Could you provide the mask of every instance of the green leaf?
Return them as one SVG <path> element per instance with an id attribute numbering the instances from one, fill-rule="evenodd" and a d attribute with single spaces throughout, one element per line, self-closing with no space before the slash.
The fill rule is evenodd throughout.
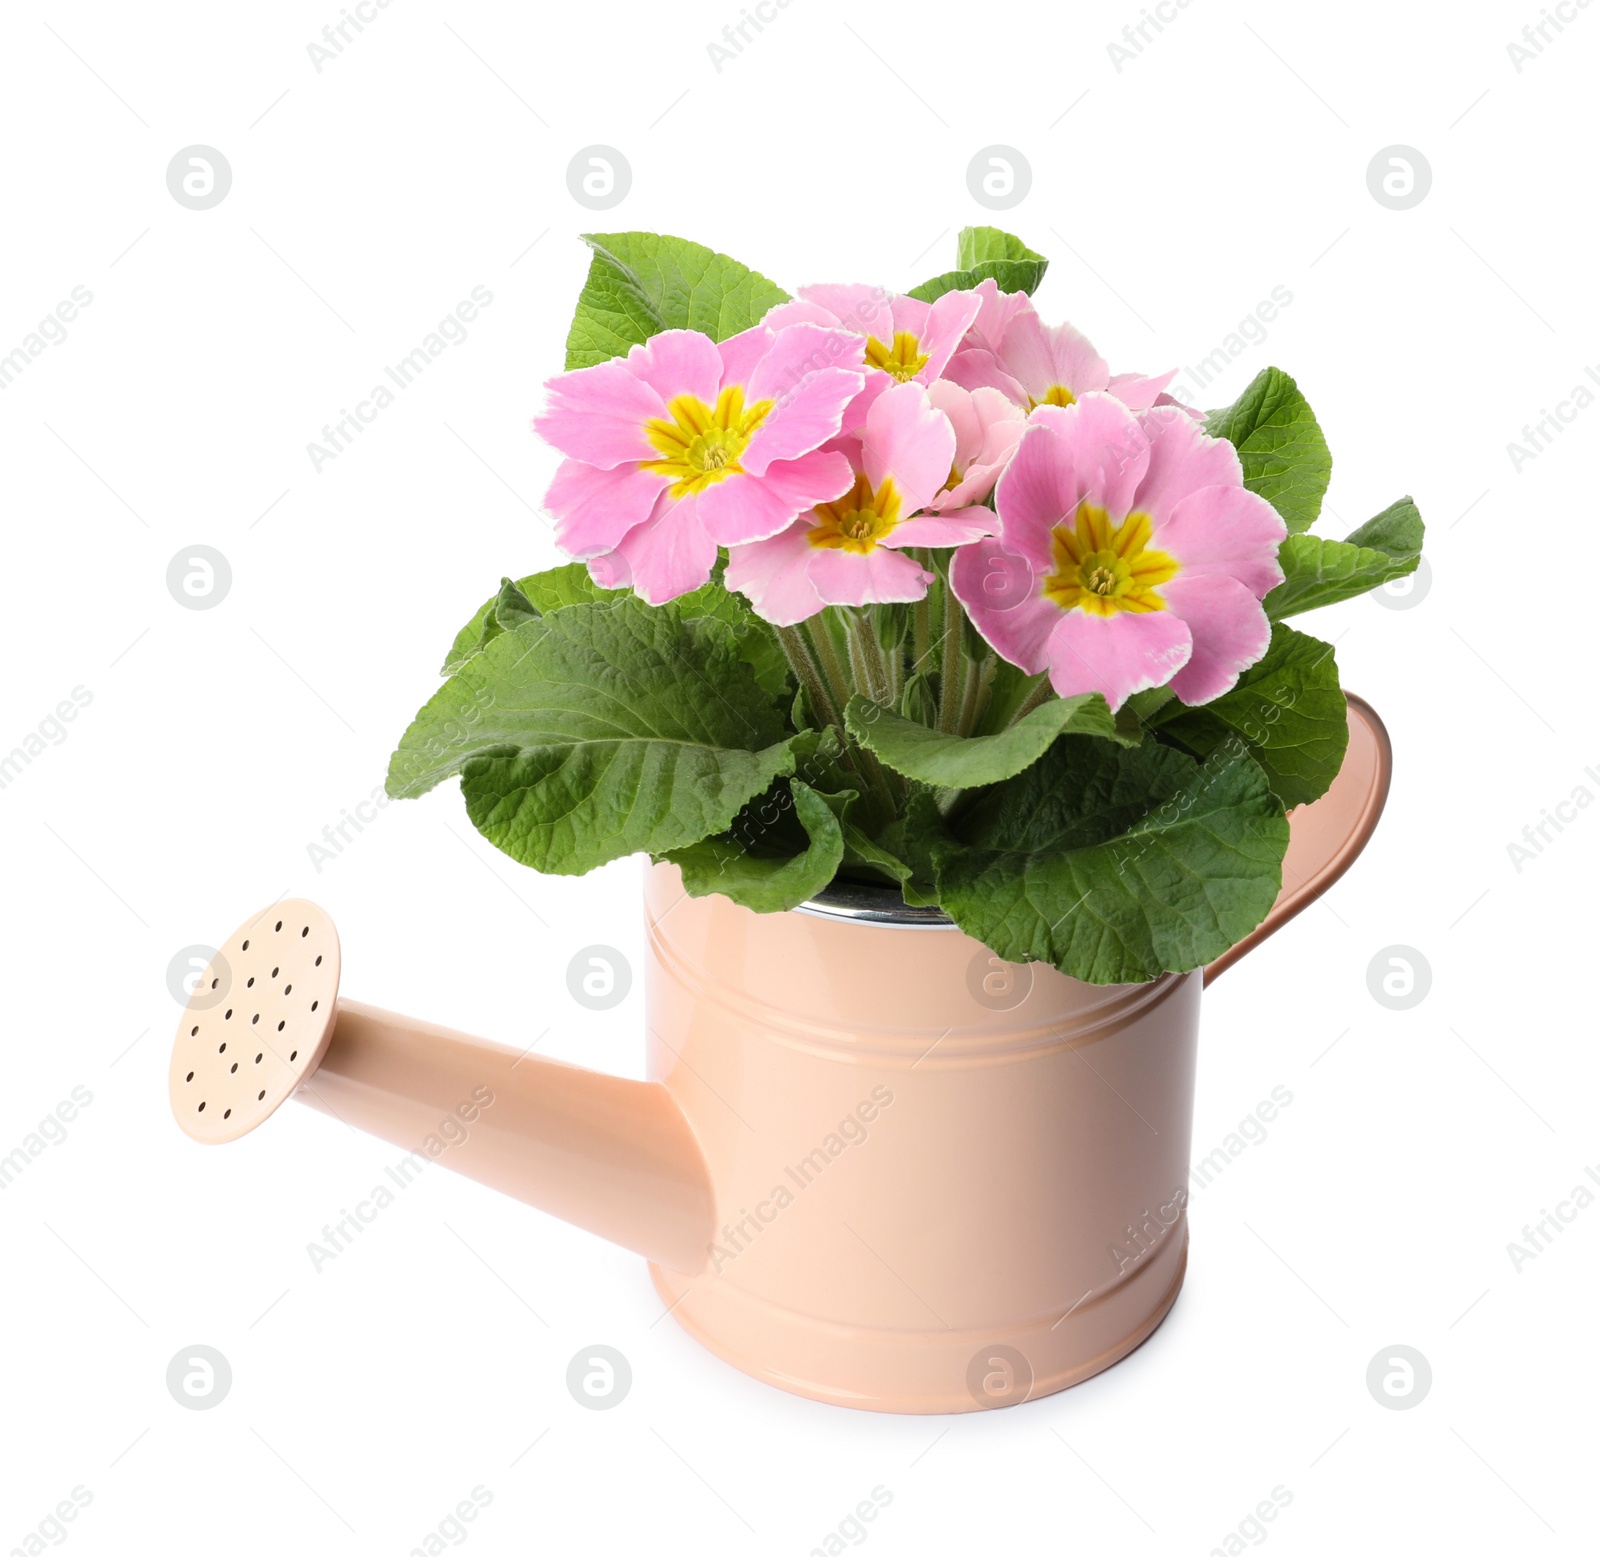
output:
<path id="1" fill-rule="evenodd" d="M 503 577 L 500 592 L 485 602 L 457 635 L 441 670 L 441 675 L 450 675 L 508 625 L 498 619 L 501 604 L 511 600 L 510 591 L 523 602 L 523 608 L 511 603 L 507 609 L 538 617 L 572 604 L 602 600 L 612 597 L 592 582 L 585 564 L 574 562 L 514 581 Z"/>
<path id="2" fill-rule="evenodd" d="M 743 596 L 726 588 L 723 582 L 726 560 L 719 557 L 709 583 L 663 606 L 685 621 L 712 617 L 727 623 L 736 635 L 741 659 L 750 666 L 760 686 L 773 698 L 788 702 L 793 686 L 793 675 L 774 628 L 752 610 Z"/>
<path id="3" fill-rule="evenodd" d="M 1206 758 L 1232 741 L 1239 741 L 1266 773 L 1270 786 L 1286 808 L 1308 803 L 1325 793 L 1342 764 L 1348 742 L 1347 712 L 1332 645 L 1278 624 L 1264 657 L 1243 673 L 1233 690 L 1195 709 L 1175 701 L 1165 705 L 1152 719 L 1160 739 L 1180 745 L 1198 757 Z"/>
<path id="4" fill-rule="evenodd" d="M 1177 750 L 1150 742 L 1131 749 L 1093 740 L 1057 742 L 1037 764 L 992 790 L 947 831 L 933 806 L 913 804 L 910 821 L 925 832 L 925 846 L 934 859 L 939 903 L 965 931 L 1010 962 L 1045 961 L 1072 977 L 1094 984 L 1135 982 L 1209 963 L 1261 922 L 1278 893 L 1289 825 L 1261 770 L 1248 756 L 1219 756 L 1203 765 Z"/>
<path id="5" fill-rule="evenodd" d="M 960 268 L 971 269 L 982 263 L 1001 261 L 1033 261 L 1043 265 L 1047 263 L 1043 256 L 1026 245 L 1020 238 L 996 228 L 987 226 L 970 226 L 962 229 L 958 236 L 957 264 Z"/>
<path id="6" fill-rule="evenodd" d="M 662 856 L 681 867 L 685 890 L 695 898 L 717 892 L 759 913 L 789 910 L 817 894 L 833 880 L 845 851 L 841 824 L 829 804 L 806 784 L 793 778 L 774 791 L 773 804 L 788 803 L 807 840 L 803 851 L 788 855 L 752 851 L 736 820 L 733 830 L 672 851 Z"/>
<path id="7" fill-rule="evenodd" d="M 1305 535 L 1290 536 L 1279 550 L 1279 561 L 1286 578 L 1262 602 L 1270 619 L 1276 620 L 1359 596 L 1392 580 L 1414 572 L 1420 560 L 1424 531 L 1423 521 L 1411 497 L 1404 497 L 1340 541 Z"/>
<path id="8" fill-rule="evenodd" d="M 790 296 L 770 280 L 737 261 L 688 240 L 650 233 L 583 234 L 594 254 L 568 336 L 566 369 L 590 366 L 622 354 L 664 329 L 698 329 L 719 341 L 757 324 L 767 311 Z"/>
<path id="9" fill-rule="evenodd" d="M 1234 443 L 1243 466 L 1244 486 L 1272 503 L 1293 535 L 1308 529 L 1317 517 L 1331 474 L 1331 456 L 1315 416 L 1292 378 L 1271 366 L 1259 373 L 1231 407 L 1208 413 L 1205 431 Z"/>
<path id="10" fill-rule="evenodd" d="M 931 725 L 937 719 L 937 700 L 930 676 L 923 671 L 914 671 L 907 679 L 901 695 L 899 711 L 902 717 L 924 725 Z"/>
<path id="11" fill-rule="evenodd" d="M 631 597 L 569 606 L 501 633 L 465 663 L 419 712 L 391 759 L 386 789 L 393 798 L 416 797 L 458 772 L 471 821 L 496 845 L 521 862 L 547 872 L 575 875 L 634 851 L 661 853 L 725 830 L 742 806 L 794 765 L 780 716 L 744 662 L 729 624 L 706 617 L 686 622 L 671 611 L 654 609 Z"/>
<path id="12" fill-rule="evenodd" d="M 441 674 L 448 675 L 495 637 L 526 619 L 536 618 L 541 614 L 518 585 L 508 577 L 503 577 L 499 593 L 479 610 L 472 622 L 458 634 L 450 654 L 441 669 Z"/>
<path id="13" fill-rule="evenodd" d="M 952 736 L 905 718 L 863 696 L 852 697 L 844 713 L 850 733 L 896 771 L 924 783 L 950 789 L 970 789 L 1008 779 L 1038 760 L 1060 734 L 1084 734 L 1105 737 L 1129 743 L 1119 730 L 1105 699 L 1098 692 L 1045 701 L 1008 729 L 993 735 L 970 737 Z"/>
<path id="14" fill-rule="evenodd" d="M 683 622 L 710 616 L 726 622 L 736 633 L 742 658 L 750 665 L 763 689 L 775 698 L 788 698 L 791 674 L 774 630 L 751 610 L 743 597 L 726 590 L 721 581 L 725 563 L 719 559 L 710 582 L 661 608 Z M 450 675 L 500 631 L 494 616 L 508 588 L 521 595 L 532 615 L 547 615 L 574 604 L 614 601 L 620 596 L 593 583 L 585 564 L 575 561 L 515 581 L 503 580 L 501 594 L 484 603 L 457 636 L 440 674 Z"/>
<path id="15" fill-rule="evenodd" d="M 1015 236 L 991 227 L 970 227 L 962 230 L 958 238 L 957 269 L 943 273 L 912 289 L 908 295 L 930 303 L 949 291 L 970 289 L 984 279 L 993 278 L 1001 291 L 1034 293 L 1043 279 L 1049 262 Z"/>

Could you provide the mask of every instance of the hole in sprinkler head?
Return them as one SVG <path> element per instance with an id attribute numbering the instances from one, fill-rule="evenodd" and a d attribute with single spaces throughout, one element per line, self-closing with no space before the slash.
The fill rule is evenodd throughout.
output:
<path id="1" fill-rule="evenodd" d="M 219 982 L 219 978 L 214 978 L 211 982 L 211 987 L 214 989 L 218 987 Z"/>
<path id="2" fill-rule="evenodd" d="M 186 1083 L 192 1082 L 194 1073 L 195 1072 L 191 1071 L 185 1076 Z"/>
<path id="3" fill-rule="evenodd" d="M 271 972 L 271 977 L 275 979 L 278 975 L 280 970 L 278 967 L 274 967 Z"/>
<path id="4" fill-rule="evenodd" d="M 225 1110 L 223 1118 L 228 1119 L 231 1115 L 231 1108 Z"/>
<path id="5" fill-rule="evenodd" d="M 237 1072 L 238 1066 L 238 1062 L 234 1062 L 230 1068 L 230 1074 Z"/>
<path id="6" fill-rule="evenodd" d="M 231 1019 L 232 1014 L 232 1008 L 230 1008 L 225 1011 L 225 1020 Z"/>
<path id="7" fill-rule="evenodd" d="M 283 1031 L 286 1025 L 286 1021 L 281 1020 L 277 1025 L 277 1029 L 279 1032 Z"/>
<path id="8" fill-rule="evenodd" d="M 286 985 L 284 991 L 285 996 L 289 995 L 292 991 L 292 983 Z"/>
<path id="9" fill-rule="evenodd" d="M 252 1025 L 256 1025 L 259 1021 L 259 1013 L 252 1016 Z"/>
<path id="10" fill-rule="evenodd" d="M 218 1052 L 220 1054 L 226 1051 L 226 1044 L 225 1042 L 219 1045 Z"/>
<path id="11" fill-rule="evenodd" d="M 290 1057 L 290 1061 L 293 1062 L 297 1057 L 297 1050 L 293 1050 L 295 1051 L 291 1051 Z"/>
<path id="12" fill-rule="evenodd" d="M 252 988 L 255 981 L 253 976 L 247 980 L 247 988 Z"/>
<path id="13" fill-rule="evenodd" d="M 258 1093 L 258 1101 L 264 1099 L 265 1093 L 264 1089 Z"/>
<path id="14" fill-rule="evenodd" d="M 198 1033 L 198 1024 L 197 1024 L 191 1028 L 191 1036 L 196 1036 Z"/>
<path id="15" fill-rule="evenodd" d="M 309 933 L 309 926 L 307 926 L 302 929 L 301 935 L 304 939 Z"/>
<path id="16" fill-rule="evenodd" d="M 260 1052 L 255 1057 L 254 1063 L 258 1064 L 261 1063 L 263 1056 Z"/>
<path id="17" fill-rule="evenodd" d="M 319 1001 L 314 1000 L 311 1005 L 311 1009 L 313 1012 L 317 1010 L 319 1005 Z"/>
<path id="18" fill-rule="evenodd" d="M 201 1101 L 198 1106 L 197 1112 L 203 1112 L 206 1106 L 205 1101 Z"/>
<path id="19" fill-rule="evenodd" d="M 314 966 L 319 966 L 322 964 L 323 958 L 319 953 L 315 960 Z"/>
<path id="20" fill-rule="evenodd" d="M 274 927 L 275 931 L 281 931 L 283 922 L 281 920 L 276 923 Z"/>
<path id="21" fill-rule="evenodd" d="M 248 939 L 245 939 L 242 943 L 241 950 L 248 951 L 250 943 Z"/>

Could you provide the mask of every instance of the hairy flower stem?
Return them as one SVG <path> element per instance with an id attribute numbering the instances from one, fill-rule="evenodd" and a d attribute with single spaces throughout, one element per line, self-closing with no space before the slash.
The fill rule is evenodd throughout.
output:
<path id="1" fill-rule="evenodd" d="M 955 735 L 960 718 L 965 691 L 966 667 L 963 639 L 966 616 L 947 580 L 944 591 L 944 625 L 940 681 L 939 728 L 942 733 Z"/>
<path id="2" fill-rule="evenodd" d="M 836 705 L 841 711 L 849 699 L 851 692 L 850 681 L 840 660 L 824 617 L 820 615 L 808 619 L 803 629 L 824 675 Z"/>
<path id="3" fill-rule="evenodd" d="M 852 665 L 858 687 L 875 702 L 887 706 L 893 705 L 894 693 L 890 671 L 878 639 L 875 625 L 871 618 L 870 608 L 866 611 L 850 611 L 846 616 Z"/>
<path id="4" fill-rule="evenodd" d="M 1008 727 L 1017 723 L 1029 713 L 1049 699 L 1052 694 L 1052 689 L 1047 674 L 1041 674 L 1036 684 L 1019 705 L 1008 721 Z"/>
<path id="5" fill-rule="evenodd" d="M 892 817 L 897 811 L 896 797 L 881 766 L 873 753 L 853 741 L 845 730 L 842 711 L 850 696 L 851 686 L 822 615 L 809 618 L 804 627 L 804 637 L 815 653 L 832 696 L 833 722 L 839 725 L 844 744 L 844 756 L 887 809 L 887 817 Z"/>
<path id="6" fill-rule="evenodd" d="M 842 711 L 822 677 L 807 642 L 806 636 L 796 628 L 779 626 L 775 631 L 786 658 L 805 691 L 814 715 L 821 723 L 835 725 L 843 731 Z"/>
<path id="7" fill-rule="evenodd" d="M 913 672 L 926 672 L 930 667 L 931 643 L 931 607 L 927 595 L 915 603 L 913 609 Z"/>
<path id="8" fill-rule="evenodd" d="M 988 703 L 989 693 L 996 674 L 997 666 L 995 657 L 991 654 L 974 666 L 969 666 L 958 732 L 963 735 L 970 735 L 981 717 Z"/>

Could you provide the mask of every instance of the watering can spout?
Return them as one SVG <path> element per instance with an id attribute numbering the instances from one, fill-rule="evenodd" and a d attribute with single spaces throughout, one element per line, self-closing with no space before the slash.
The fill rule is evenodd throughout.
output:
<path id="1" fill-rule="evenodd" d="M 691 1273 L 703 1266 L 712 1235 L 714 1204 L 708 1168 L 694 1133 L 666 1086 L 591 1071 L 337 997 L 338 941 L 330 919 L 312 903 L 279 902 L 234 933 L 200 979 L 180 1024 L 168 1079 L 174 1115 L 189 1136 L 212 1145 L 237 1138 L 260 1123 L 290 1096 L 357 1129 L 472 1178 L 678 1271 Z"/>

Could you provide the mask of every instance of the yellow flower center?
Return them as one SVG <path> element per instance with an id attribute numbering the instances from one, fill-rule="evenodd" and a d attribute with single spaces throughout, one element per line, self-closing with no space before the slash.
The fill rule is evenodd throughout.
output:
<path id="1" fill-rule="evenodd" d="M 861 555 L 870 554 L 899 524 L 902 502 L 891 477 L 886 477 L 882 486 L 875 491 L 864 474 L 859 474 L 851 491 L 833 502 L 819 506 L 813 511 L 818 523 L 809 531 L 810 545 L 821 548 L 846 550 Z"/>
<path id="2" fill-rule="evenodd" d="M 1140 613 L 1167 609 L 1158 589 L 1181 571 L 1174 557 L 1149 546 L 1152 524 L 1147 514 L 1134 512 L 1113 527 L 1105 510 L 1083 500 L 1078 507 L 1075 524 L 1059 523 L 1052 531 L 1053 572 L 1046 578 L 1042 593 L 1064 610 L 1082 609 L 1086 614 L 1109 617 L 1120 611 Z"/>
<path id="3" fill-rule="evenodd" d="M 1077 398 L 1067 385 L 1055 384 L 1050 387 L 1042 398 L 1029 397 L 1029 411 L 1040 405 L 1048 405 L 1064 407 L 1074 404 Z"/>
<path id="4" fill-rule="evenodd" d="M 887 372 L 898 382 L 913 380 L 929 360 L 929 354 L 920 351 L 920 344 L 916 335 L 907 331 L 895 331 L 892 344 L 886 344 L 873 336 L 868 339 L 865 350 L 865 360 L 868 366 Z"/>
<path id="5" fill-rule="evenodd" d="M 663 458 L 642 462 L 641 469 L 668 477 L 674 482 L 668 493 L 674 500 L 698 493 L 728 476 L 743 473 L 738 459 L 774 404 L 768 399 L 746 406 L 742 387 L 733 386 L 721 389 L 714 409 L 694 395 L 678 395 L 666 404 L 670 419 L 652 418 L 644 426 L 646 437 Z"/>

